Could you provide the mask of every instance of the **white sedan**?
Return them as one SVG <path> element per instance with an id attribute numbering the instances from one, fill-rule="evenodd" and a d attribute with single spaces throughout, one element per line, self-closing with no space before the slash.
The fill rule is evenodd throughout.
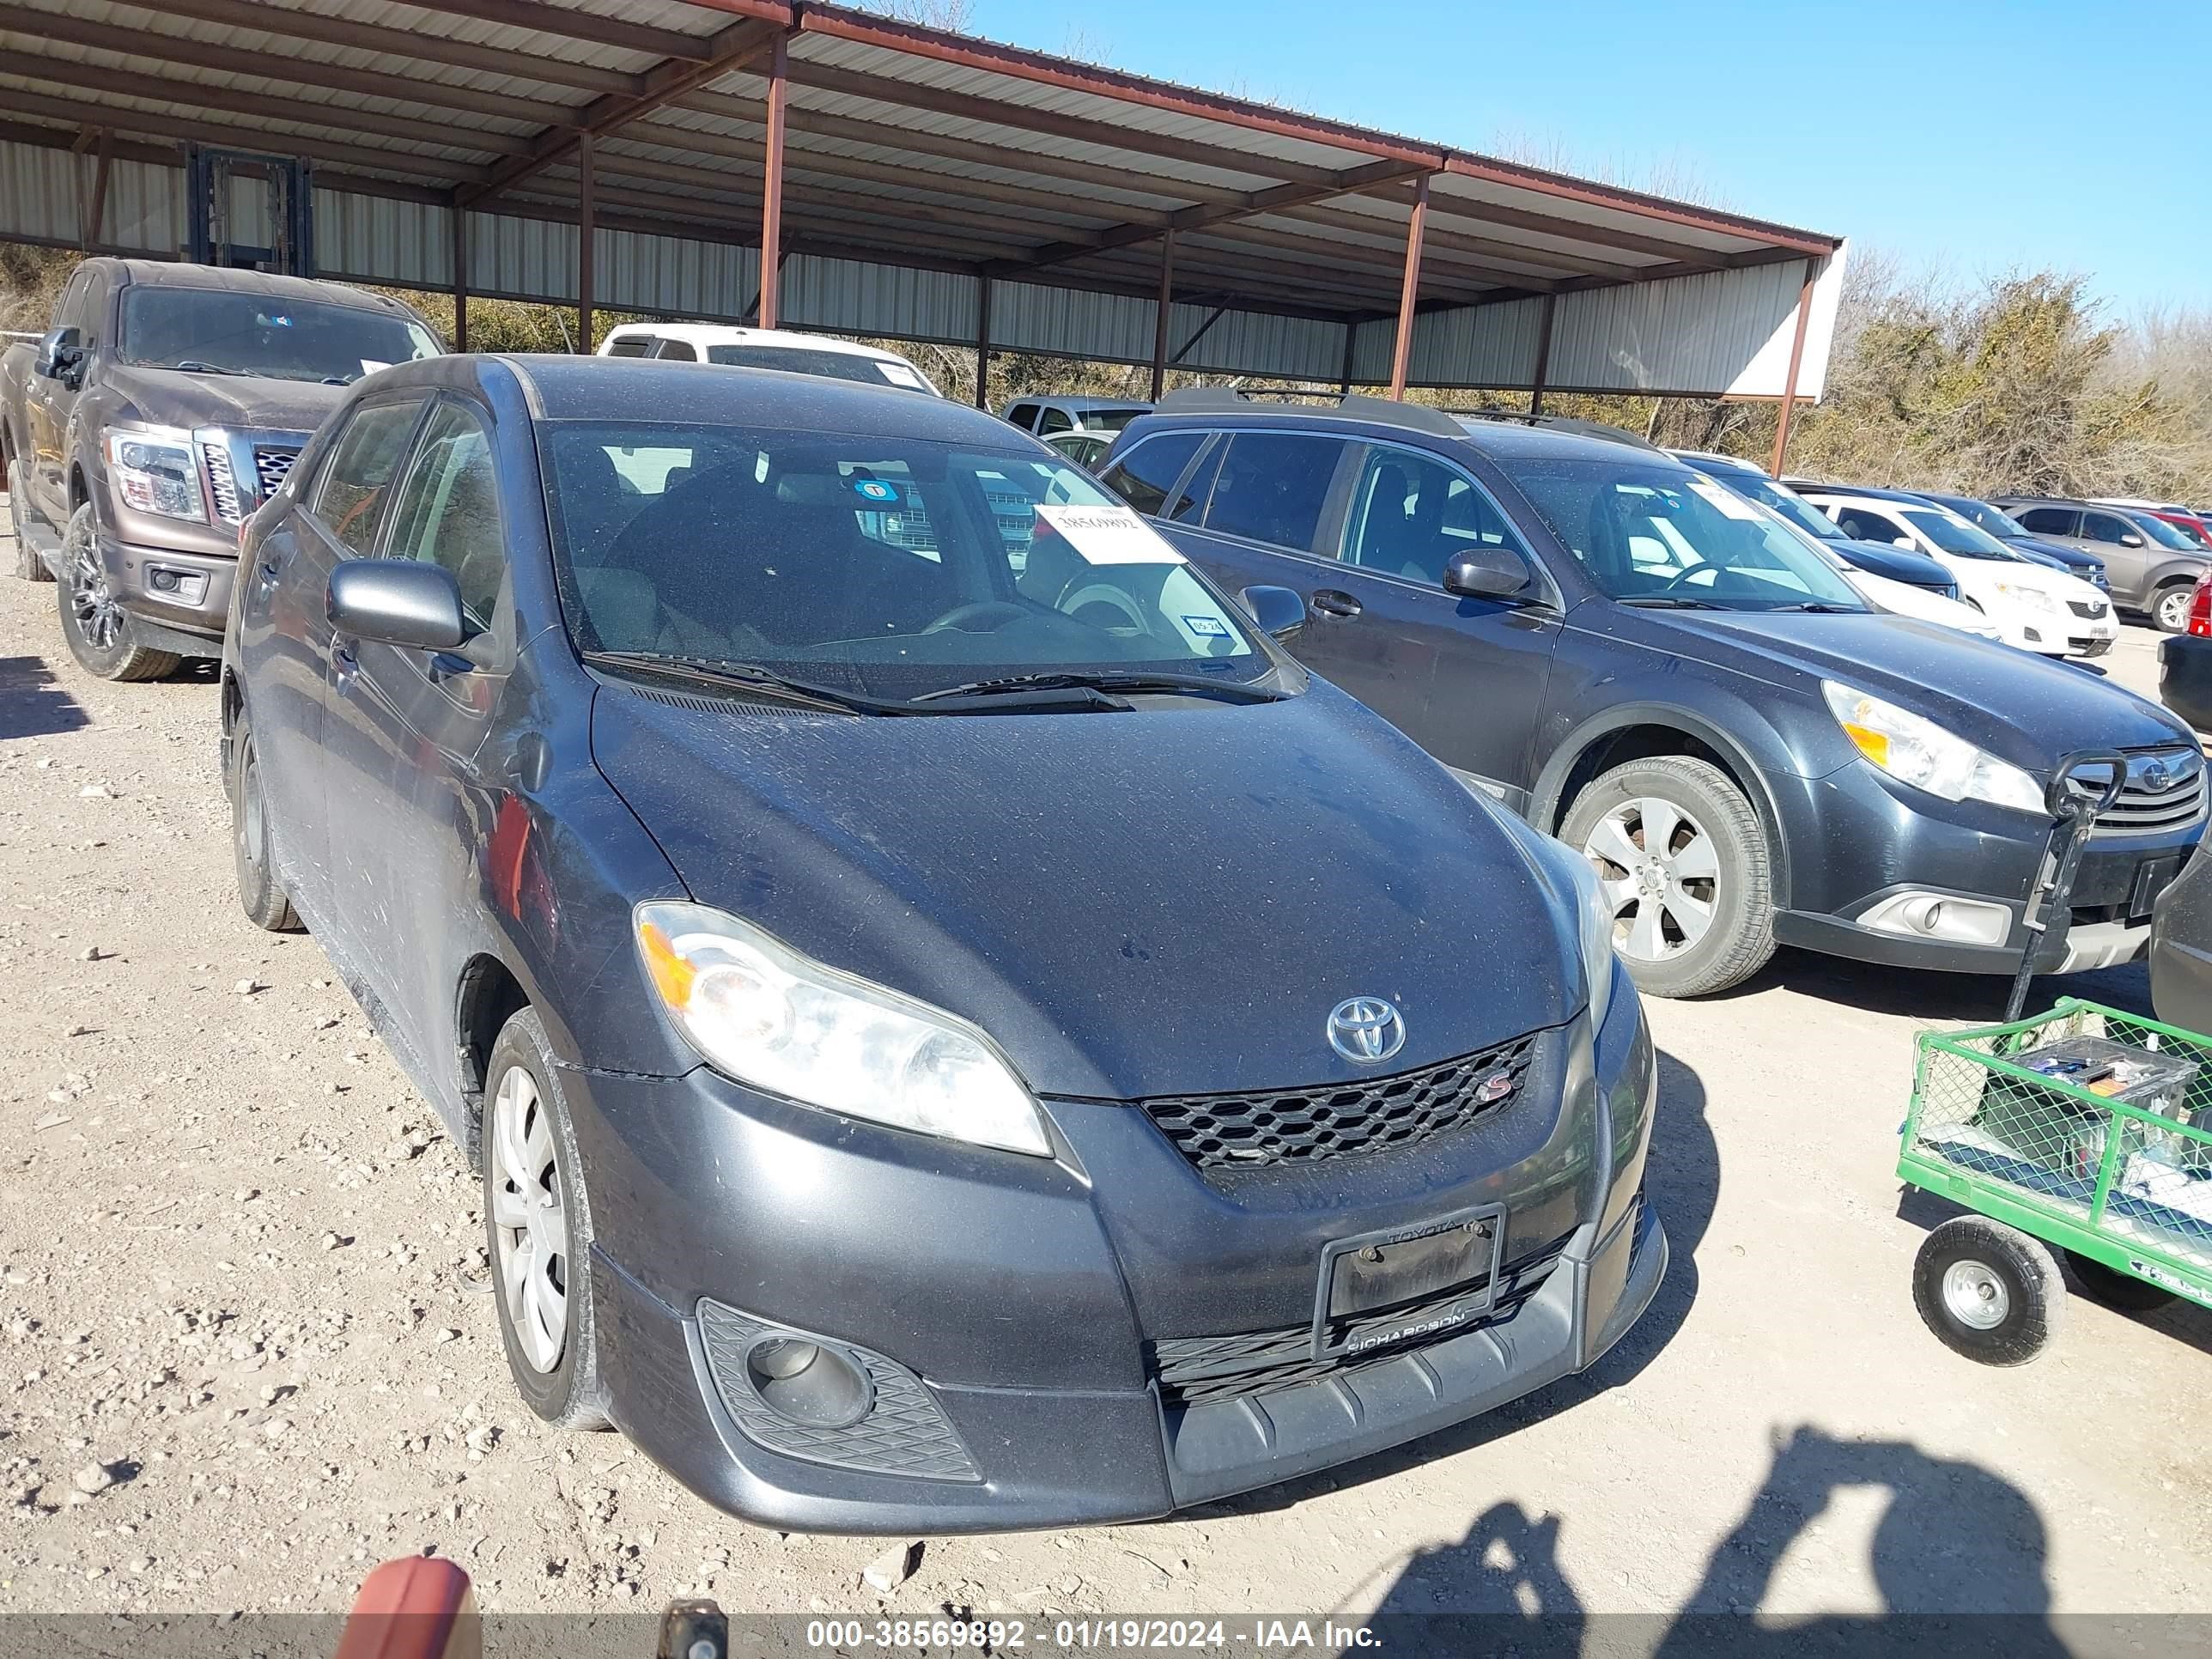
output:
<path id="1" fill-rule="evenodd" d="M 2106 595 L 2079 578 L 2027 559 L 1946 507 L 1916 499 L 1868 495 L 1844 489 L 1805 488 L 1798 491 L 1856 538 L 1905 547 L 1935 558 L 1954 574 L 1963 601 L 1984 615 L 2006 642 L 2050 656 L 2098 657 L 2111 650 L 2120 627 Z"/>

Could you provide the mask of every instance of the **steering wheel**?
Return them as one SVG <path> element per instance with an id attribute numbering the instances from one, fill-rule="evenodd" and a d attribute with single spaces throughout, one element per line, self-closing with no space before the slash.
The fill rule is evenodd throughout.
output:
<path id="1" fill-rule="evenodd" d="M 1692 578 L 1700 575 L 1707 576 L 1710 580 L 1699 585 L 1711 588 L 1718 588 L 1723 573 L 1720 566 L 1711 564 L 1698 564 L 1686 568 L 1668 580 L 1659 591 L 1662 594 L 1671 592 L 1676 588 L 1688 583 Z"/>
<path id="2" fill-rule="evenodd" d="M 964 603 L 950 609 L 927 624 L 921 632 L 929 633 L 955 629 L 969 632 L 993 632 L 1027 617 L 1027 612 L 1012 602 L 992 600 Z M 981 627 L 969 627 L 971 623 L 981 623 Z"/>
<path id="3" fill-rule="evenodd" d="M 1135 601 L 1117 584 L 1097 581 L 1063 593 L 1058 607 L 1073 618 L 1109 631 L 1125 629 L 1136 635 L 1149 633 L 1147 620 Z"/>

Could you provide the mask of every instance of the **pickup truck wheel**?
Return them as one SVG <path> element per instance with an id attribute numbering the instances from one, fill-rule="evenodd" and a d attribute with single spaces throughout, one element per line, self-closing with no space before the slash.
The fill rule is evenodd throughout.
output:
<path id="1" fill-rule="evenodd" d="M 1662 756 L 1628 762 L 1599 775 L 1572 800 L 1559 836 L 1589 860 L 1615 918 L 1614 945 L 1638 988 L 1650 994 L 1674 999 L 1711 994 L 1739 984 L 1763 966 L 1775 951 L 1771 856 L 1765 829 L 1749 801 L 1724 773 L 1707 762 L 1688 757 Z"/>
<path id="2" fill-rule="evenodd" d="M 112 592 L 100 554 L 92 506 L 86 502 L 72 514 L 64 542 L 63 567 L 58 589 L 61 628 L 74 657 L 86 671 L 104 680 L 135 683 L 159 678 L 174 672 L 182 659 L 175 653 L 137 644 L 131 619 Z"/>
<path id="3" fill-rule="evenodd" d="M 7 470 L 6 483 L 9 497 L 10 527 L 16 550 L 15 574 L 20 579 L 33 582 L 49 582 L 54 580 L 52 574 L 33 547 L 27 533 L 27 514 L 24 504 L 20 464 L 11 464 Z"/>

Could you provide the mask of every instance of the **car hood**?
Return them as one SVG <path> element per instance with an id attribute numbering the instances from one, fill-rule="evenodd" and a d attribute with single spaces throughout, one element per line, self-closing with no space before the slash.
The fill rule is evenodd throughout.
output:
<path id="1" fill-rule="evenodd" d="M 187 428 L 206 426 L 267 430 L 313 431 L 348 394 L 348 387 L 260 376 L 221 375 L 118 365 L 104 371 L 105 385 L 132 403 L 148 422 Z"/>
<path id="2" fill-rule="evenodd" d="M 2062 754 L 2085 749 L 2194 745 L 2194 737 L 2164 709 L 2092 672 L 1926 623 L 1893 615 L 1662 611 L 1611 607 L 1653 647 L 1741 673 L 1820 702 L 1819 679 L 1834 680 L 1885 698 L 1936 721 L 1970 742 L 2042 776 Z"/>
<path id="3" fill-rule="evenodd" d="M 1263 705 L 1148 703 L 1135 712 L 859 718 L 804 714 L 602 684 L 592 707 L 592 747 L 598 766 L 654 836 L 695 900 L 733 912 L 821 961 L 957 1013 L 988 1030 L 1039 1093 L 1114 1099 L 1322 1084 L 1419 1068 L 1568 1018 L 1583 1001 L 1574 903 L 1528 849 L 1533 837 L 1344 694 L 1316 681 L 1304 696 Z M 1388 997 L 1403 1013 L 1405 1048 L 1382 1067 L 1354 1067 L 1325 1038 L 1330 1011 L 1356 994 Z"/>
<path id="4" fill-rule="evenodd" d="M 2103 561 L 2086 550 L 2035 537 L 2006 537 L 2000 538 L 2009 547 L 2023 551 L 2059 559 L 2070 568 L 2086 568 L 2093 566 L 2101 568 Z"/>
<path id="5" fill-rule="evenodd" d="M 1832 544 L 1838 554 L 1855 567 L 1895 581 L 1922 587 L 1947 587 L 1954 584 L 1950 573 L 1938 562 L 1914 551 L 1863 540 L 1850 540 Z"/>

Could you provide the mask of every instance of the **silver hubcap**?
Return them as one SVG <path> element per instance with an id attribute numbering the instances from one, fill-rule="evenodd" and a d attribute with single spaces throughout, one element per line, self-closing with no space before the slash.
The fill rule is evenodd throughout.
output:
<path id="1" fill-rule="evenodd" d="M 80 549 L 71 568 L 70 596 L 71 609 L 81 635 L 98 650 L 112 649 L 119 635 L 123 614 L 112 598 L 95 549 Z"/>
<path id="2" fill-rule="evenodd" d="M 2002 1324 L 2009 1313 L 2010 1297 L 2005 1283 L 1990 1267 L 1978 1261 L 1962 1261 L 1953 1263 L 1945 1272 L 1942 1290 L 1946 1309 L 1957 1322 L 1974 1330 L 1988 1331 Z"/>
<path id="3" fill-rule="evenodd" d="M 508 1317 L 526 1362 L 538 1373 L 550 1372 L 561 1360 L 567 1331 L 570 1267 L 565 1212 L 550 1117 L 530 1073 L 514 1066 L 501 1077 L 494 1098 L 491 1126 L 494 1176 L 490 1197 L 500 1281 Z"/>
<path id="4" fill-rule="evenodd" d="M 2189 591 L 2185 590 L 2167 594 L 2159 601 L 2158 620 L 2168 631 L 2182 631 L 2187 625 L 2193 594 Z"/>
<path id="5" fill-rule="evenodd" d="M 258 794 L 258 760 L 249 747 L 243 764 L 238 829 L 241 847 L 248 863 L 258 868 L 264 862 L 264 831 Z"/>
<path id="6" fill-rule="evenodd" d="M 1713 924 L 1719 863 L 1713 840 L 1700 823 L 1674 803 L 1647 796 L 1626 801 L 1610 810 L 1592 830 L 1582 850 L 1597 872 L 1614 919 L 1614 944 L 1622 954 L 1638 961 L 1662 961 L 1695 946 Z"/>

